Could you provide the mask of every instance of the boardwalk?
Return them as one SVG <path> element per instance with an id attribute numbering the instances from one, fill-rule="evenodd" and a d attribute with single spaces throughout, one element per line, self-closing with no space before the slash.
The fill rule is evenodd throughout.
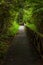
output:
<path id="1" fill-rule="evenodd" d="M 4 65 L 43 65 L 43 64 L 41 64 L 39 57 L 39 56 L 36 51 L 36 50 L 32 44 L 32 42 L 31 44 L 27 38 L 23 25 L 21 28 L 20 26 L 18 33 L 14 38 L 12 42 L 12 43 L 11 47 L 10 47 L 6 57 Z"/>

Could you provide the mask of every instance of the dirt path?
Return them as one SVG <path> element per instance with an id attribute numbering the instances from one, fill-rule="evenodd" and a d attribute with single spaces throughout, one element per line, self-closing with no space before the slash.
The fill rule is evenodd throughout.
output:
<path id="1" fill-rule="evenodd" d="M 42 65 L 40 62 L 39 57 L 33 45 L 31 44 L 33 43 L 29 43 L 29 39 L 28 41 L 25 31 L 23 27 L 19 28 L 18 34 L 14 37 L 12 44 L 12 46 L 10 47 L 6 57 L 4 65 Z"/>

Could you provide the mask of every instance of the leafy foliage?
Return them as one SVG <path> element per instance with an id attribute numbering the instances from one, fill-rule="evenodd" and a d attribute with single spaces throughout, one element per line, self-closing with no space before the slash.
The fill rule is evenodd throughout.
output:
<path id="1" fill-rule="evenodd" d="M 7 2 L 4 0 L 2 0 L 0 4 L 0 35 L 5 35 L 3 34 L 7 35 L 8 29 L 11 25 L 12 26 L 13 21 L 16 20 L 17 17 L 17 13 L 14 9 L 13 5 L 12 4 Z M 16 25 L 15 23 L 15 25 L 14 28 Z M 17 27 L 16 30 L 18 29 Z M 15 33 L 14 32 L 14 34 L 15 34 Z"/>
<path id="2" fill-rule="evenodd" d="M 40 9 L 35 10 L 32 16 L 32 20 L 33 18 L 34 23 L 37 27 L 40 33 L 43 33 L 43 8 L 38 8 Z"/>
<path id="3" fill-rule="evenodd" d="M 23 21 L 26 22 L 30 22 L 32 16 L 33 10 L 33 8 L 30 8 L 27 10 L 24 9 Z M 31 23 L 32 23 L 32 22 L 31 21 Z"/>
<path id="4" fill-rule="evenodd" d="M 9 44 L 5 42 L 0 41 L 0 58 L 2 59 L 7 52 L 9 47 Z"/>
<path id="5" fill-rule="evenodd" d="M 8 35 L 15 35 L 13 34 L 17 33 L 19 26 L 15 21 L 14 23 L 11 23 L 13 24 L 9 27 L 8 32 L 9 30 Z"/>
<path id="6" fill-rule="evenodd" d="M 43 0 L 42 1 L 38 0 L 28 0 L 28 2 L 26 6 L 25 5 L 24 14 L 24 19 L 23 17 L 24 22 L 27 22 L 31 24 L 34 24 L 38 30 L 38 32 L 43 33 L 43 28 L 42 30 L 43 26 Z M 29 3 L 29 4 L 28 5 L 28 3 Z M 28 26 L 29 26 L 29 25 L 28 24 Z M 34 29 L 33 28 L 33 30 L 34 30 Z"/>

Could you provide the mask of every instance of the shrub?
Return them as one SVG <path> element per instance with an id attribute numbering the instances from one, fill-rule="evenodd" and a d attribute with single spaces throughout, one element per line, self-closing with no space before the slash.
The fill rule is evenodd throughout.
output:
<path id="1" fill-rule="evenodd" d="M 0 58 L 3 58 L 7 52 L 9 47 L 9 44 L 5 42 L 1 41 L 0 42 Z"/>
<path id="2" fill-rule="evenodd" d="M 32 16 L 34 23 L 37 27 L 39 32 L 42 33 L 43 33 L 43 8 L 40 8 L 34 11 Z"/>

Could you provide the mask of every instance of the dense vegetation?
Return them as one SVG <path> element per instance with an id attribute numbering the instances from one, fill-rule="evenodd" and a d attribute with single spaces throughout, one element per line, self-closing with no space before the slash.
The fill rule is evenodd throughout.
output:
<path id="1" fill-rule="evenodd" d="M 43 24 L 42 26 L 43 22 L 43 0 L 42 1 L 38 0 L 39 1 L 35 0 L 36 1 L 32 0 L 10 0 L 12 1 L 8 0 L 1 0 L 0 3 L 0 30 L 1 34 L 5 33 L 4 34 L 8 34 L 8 29 L 8 28 L 12 26 L 15 27 L 16 24 L 14 22 L 18 22 L 16 23 L 23 22 L 28 23 L 33 24 L 31 23 L 35 24 L 35 25 L 38 29 L 39 31 L 39 29 L 42 30 L 43 30 L 42 28 Z M 12 33 L 13 33 L 13 32 L 9 31 Z M 12 24 L 14 23 L 15 25 Z M 12 30 L 11 27 L 10 29 Z M 40 32 L 42 32 L 41 30 Z M 14 28 L 13 27 L 13 29 L 14 29 Z M 2 31 L 2 29 L 3 29 L 3 30 Z M 14 33 L 14 34 L 15 34 L 16 33 Z M 6 33 L 6 32 L 7 32 L 7 33 Z"/>
<path id="2" fill-rule="evenodd" d="M 17 32 L 19 27 L 19 23 L 22 22 L 26 23 L 28 27 L 32 29 L 33 31 L 37 31 L 43 34 L 43 0 L 0 0 L 0 39 L 4 39 L 6 37 L 10 36 L 14 36 Z M 0 41 L 0 48 L 4 49 L 2 48 L 7 48 L 9 47 L 4 47 L 9 44 L 5 44 L 5 42 L 1 41 Z M 6 51 L 6 50 L 5 49 L 5 51 Z M 1 53 L 1 52 L 0 51 L 0 53 Z M 3 46 L 3 45 L 4 45 L 4 46 Z"/>

